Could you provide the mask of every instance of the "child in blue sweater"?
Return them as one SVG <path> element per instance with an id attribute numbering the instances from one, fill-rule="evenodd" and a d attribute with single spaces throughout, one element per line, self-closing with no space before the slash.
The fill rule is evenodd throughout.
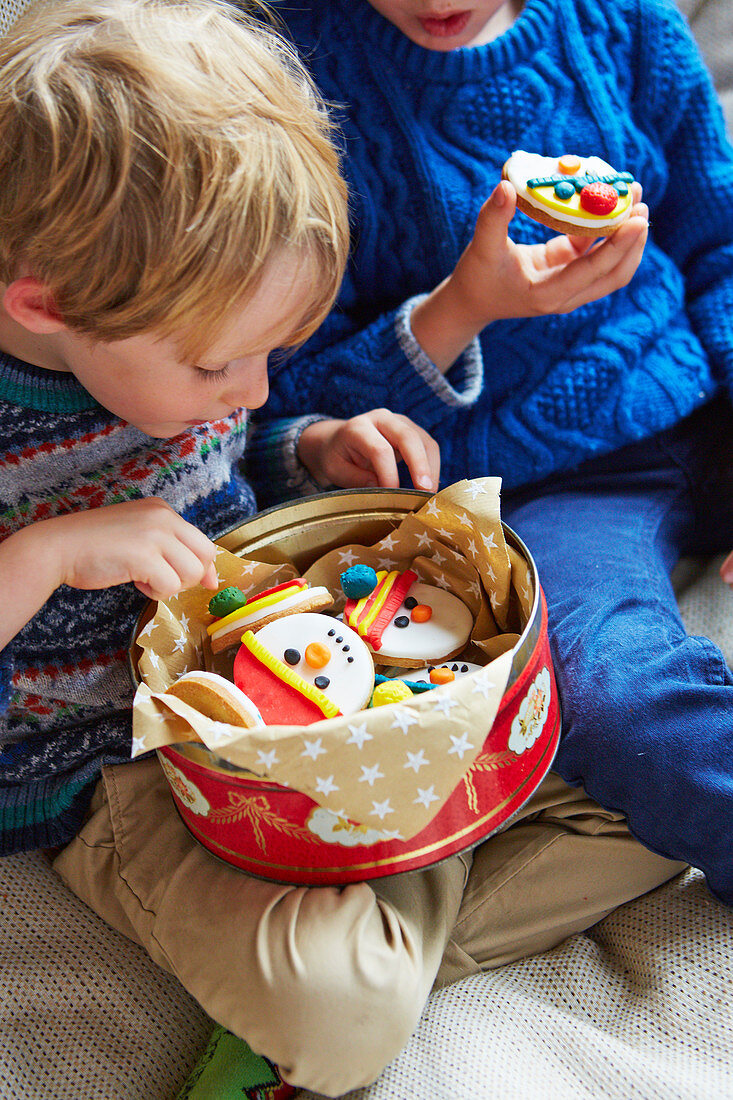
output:
<path id="1" fill-rule="evenodd" d="M 733 157 L 712 85 L 684 21 L 669 0 L 567 0 L 489 0 L 460 4 L 431 0 L 308 0 L 281 8 L 293 37 L 327 100 L 341 105 L 355 244 L 336 312 L 277 377 L 267 415 L 296 417 L 304 405 L 329 416 L 352 416 L 371 400 L 413 417 L 441 443 L 442 482 L 491 473 L 503 476 L 503 517 L 525 540 L 535 557 L 548 602 L 553 651 L 563 706 L 564 730 L 556 765 L 562 777 L 628 818 L 632 832 L 652 850 L 703 868 L 713 894 L 733 906 L 733 679 L 718 648 L 706 639 L 687 637 L 677 610 L 669 573 L 681 554 L 730 550 L 733 533 Z M 499 182 L 503 162 L 516 148 L 549 155 L 597 155 L 642 182 L 651 234 L 635 274 L 645 207 L 606 243 L 588 253 L 518 213 L 512 186 Z M 575 295 L 575 279 L 591 264 L 601 269 L 598 294 Z M 559 282 L 568 291 L 564 306 L 546 295 Z"/>

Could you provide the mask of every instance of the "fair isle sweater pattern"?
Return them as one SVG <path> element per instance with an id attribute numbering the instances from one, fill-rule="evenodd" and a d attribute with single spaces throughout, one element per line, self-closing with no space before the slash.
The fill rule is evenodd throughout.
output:
<path id="1" fill-rule="evenodd" d="M 0 654 L 0 853 L 66 843 L 77 830 L 103 763 L 129 760 L 133 685 L 126 661 L 133 625 L 146 599 L 130 584 L 88 593 L 62 586 Z M 247 413 L 243 410 L 168 440 L 152 439 L 101 408 L 71 376 L 45 371 L 0 353 L 0 541 L 27 524 L 50 517 L 154 495 L 162 497 L 183 516 L 211 536 L 240 522 L 254 511 L 254 495 L 240 468 L 246 440 Z M 33 585 L 33 562 L 28 561 L 27 584 Z"/>
<path id="2" fill-rule="evenodd" d="M 298 417 L 303 410 L 345 418 L 381 404 L 420 422 L 441 444 L 443 484 L 472 476 L 501 475 L 505 490 L 531 483 L 671 426 L 722 387 L 733 392 L 733 160 L 713 88 L 690 33 L 670 0 L 617 0 L 611 5 L 588 0 L 527 0 L 518 21 L 494 43 L 444 53 L 420 48 L 364 0 L 311 0 L 276 5 L 328 102 L 338 104 L 351 197 L 354 246 L 337 307 L 321 328 L 275 375 L 265 417 Z M 437 285 L 451 271 L 472 235 L 479 209 L 500 178 L 502 164 L 515 148 L 551 155 L 596 154 L 641 180 L 650 210 L 651 235 L 641 265 L 628 286 L 565 315 L 495 321 L 479 336 L 483 373 L 479 384 L 464 355 L 443 378 L 409 338 L 405 302 Z M 514 241 L 535 244 L 553 233 L 519 213 L 509 227 Z"/>

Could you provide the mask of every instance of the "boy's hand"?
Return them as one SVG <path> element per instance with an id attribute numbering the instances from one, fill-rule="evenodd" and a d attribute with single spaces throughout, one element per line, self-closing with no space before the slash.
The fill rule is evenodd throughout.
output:
<path id="1" fill-rule="evenodd" d="M 509 224 L 516 210 L 516 191 L 508 181 L 501 181 L 480 211 L 474 235 L 451 275 L 412 312 L 411 323 L 415 338 L 440 369 L 446 370 L 480 331 L 494 320 L 569 312 L 586 303 L 602 297 L 630 282 L 641 260 L 648 233 L 648 208 L 641 201 L 641 186 L 635 182 L 631 186 L 634 205 L 628 218 L 612 235 L 596 243 L 590 238 L 560 235 L 541 245 L 515 244 L 508 236 Z"/>
<path id="2" fill-rule="evenodd" d="M 724 582 L 725 582 L 733 587 L 733 552 L 731 552 L 725 559 L 720 567 L 720 574 Z"/>
<path id="3" fill-rule="evenodd" d="M 147 598 L 163 600 L 197 583 L 214 590 L 218 587 L 214 562 L 217 547 L 204 534 L 177 514 L 166 502 L 158 498 L 147 498 L 52 518 L 23 527 L 0 543 L 0 591 L 4 610 L 0 618 L 0 651 L 43 606 L 55 590 L 63 584 L 84 590 L 100 589 L 131 581 Z"/>
<path id="4" fill-rule="evenodd" d="M 45 543 L 55 553 L 59 571 L 58 583 L 81 589 L 100 589 L 131 581 L 147 597 L 161 601 L 197 583 L 214 590 L 217 586 L 214 562 L 217 547 L 201 531 L 186 521 L 161 498 L 149 498 L 57 517 L 34 527 L 46 526 Z"/>
<path id="5" fill-rule="evenodd" d="M 405 416 L 393 413 L 386 409 L 377 409 L 346 420 L 324 420 L 309 425 L 302 433 L 298 445 L 298 456 L 318 484 L 357 488 L 371 486 L 399 488 L 398 460 L 403 460 L 407 466 L 414 486 L 434 492 L 439 488 L 440 456 L 438 445 L 427 432 Z"/>

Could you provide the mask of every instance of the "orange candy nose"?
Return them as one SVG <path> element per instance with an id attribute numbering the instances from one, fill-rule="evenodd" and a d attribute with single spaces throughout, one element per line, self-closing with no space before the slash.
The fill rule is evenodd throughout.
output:
<path id="1" fill-rule="evenodd" d="M 449 683 L 455 680 L 455 675 L 452 670 L 445 668 L 435 668 L 430 671 L 429 676 L 431 682 L 435 684 L 444 684 Z"/>
<path id="2" fill-rule="evenodd" d="M 309 643 L 305 650 L 305 660 L 308 666 L 315 669 L 323 668 L 331 660 L 331 652 L 327 646 L 319 642 Z"/>
<path id="3" fill-rule="evenodd" d="M 432 616 L 432 608 L 427 605 L 418 604 L 411 610 L 411 619 L 415 622 L 427 622 Z"/>
<path id="4" fill-rule="evenodd" d="M 573 175 L 580 170 L 581 162 L 577 156 L 569 155 L 565 155 L 558 159 L 558 168 L 561 173 L 567 175 Z"/>

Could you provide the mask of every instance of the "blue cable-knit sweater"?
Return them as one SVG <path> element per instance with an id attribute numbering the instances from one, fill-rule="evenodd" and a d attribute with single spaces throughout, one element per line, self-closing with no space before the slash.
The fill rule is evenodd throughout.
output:
<path id="1" fill-rule="evenodd" d="M 0 855 L 32 847 L 51 847 L 67 843 L 77 831 L 104 763 L 130 760 L 132 683 L 126 657 L 135 621 L 146 601 L 132 584 L 90 592 L 61 587 L 0 654 Z M 152 439 L 101 408 L 71 375 L 39 369 L 0 352 L 0 541 L 23 526 L 53 516 L 154 495 L 162 498 L 211 537 L 237 524 L 254 511 L 254 496 L 239 467 L 246 440 L 247 414 L 243 409 L 220 421 L 195 428 L 169 440 Z M 288 434 L 277 436 L 284 474 L 297 466 Z M 27 561 L 26 584 L 33 585 L 33 560 Z"/>
<path id="2" fill-rule="evenodd" d="M 353 217 L 354 249 L 337 310 L 276 376 L 266 415 L 296 417 L 305 411 L 345 417 L 381 404 L 411 416 L 436 436 L 441 446 L 444 484 L 467 476 L 502 475 L 505 489 L 526 484 L 669 426 L 706 400 L 721 383 L 730 394 L 733 383 L 733 159 L 709 77 L 681 16 L 668 0 L 528 0 L 516 24 L 490 44 L 443 53 L 419 48 L 363 0 L 287 0 L 279 8 L 326 99 L 340 105 Z M 443 378 L 415 343 L 407 321 L 410 297 L 430 290 L 449 273 L 472 234 L 479 208 L 499 179 L 503 162 L 515 148 L 549 154 L 596 154 L 641 180 L 650 210 L 651 238 L 631 285 L 568 315 L 500 321 L 487 326 L 479 340 Z M 519 213 L 509 227 L 516 242 L 538 242 L 552 233 Z"/>

